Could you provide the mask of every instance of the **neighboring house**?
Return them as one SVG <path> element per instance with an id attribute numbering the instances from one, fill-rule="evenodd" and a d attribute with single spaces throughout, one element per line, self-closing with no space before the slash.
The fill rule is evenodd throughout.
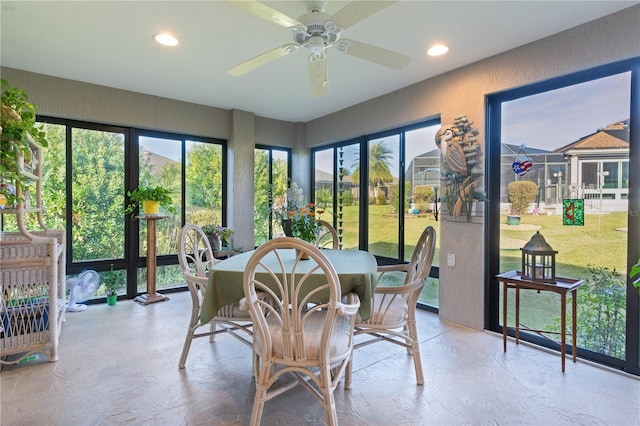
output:
<path id="1" fill-rule="evenodd" d="M 323 190 L 327 190 L 331 193 L 333 193 L 333 174 L 316 168 L 315 171 L 314 181 L 315 183 L 315 191 Z"/>
<path id="2" fill-rule="evenodd" d="M 568 180 L 569 188 L 577 194 L 576 198 L 585 198 L 585 209 L 589 210 L 606 212 L 627 210 L 628 206 L 629 184 L 629 151 L 630 131 L 629 127 L 630 119 L 627 118 L 608 125 L 594 133 L 556 150 L 567 158 L 570 172 Z"/>
<path id="3" fill-rule="evenodd" d="M 328 190 L 332 195 L 334 191 L 333 188 L 333 174 L 316 168 L 315 171 L 315 191 L 324 190 Z M 358 186 L 353 184 L 351 175 L 345 175 L 340 183 L 342 191 L 350 191 L 352 195 L 354 200 L 359 200 L 359 190 Z"/>
<path id="4" fill-rule="evenodd" d="M 611 124 L 591 134 L 558 149 L 551 151 L 504 143 L 501 147 L 501 185 L 503 189 L 501 202 L 506 210 L 509 204 L 505 187 L 514 180 L 525 180 L 535 182 L 540 190 L 534 206 L 540 212 L 560 213 L 563 198 L 585 198 L 585 210 L 592 212 L 625 211 L 627 207 L 629 176 L 629 118 Z M 417 156 L 409 163 L 406 173 L 411 185 L 427 185 L 437 189 L 440 184 L 440 150 L 436 149 Z M 532 168 L 523 176 L 517 176 L 512 170 L 513 161 L 522 161 L 527 159 L 532 162 Z"/>
<path id="5" fill-rule="evenodd" d="M 439 189 L 440 183 L 440 149 L 436 149 L 417 156 L 408 164 L 406 172 L 407 180 L 411 185 L 412 188 L 417 185 L 430 186 L 434 190 Z"/>

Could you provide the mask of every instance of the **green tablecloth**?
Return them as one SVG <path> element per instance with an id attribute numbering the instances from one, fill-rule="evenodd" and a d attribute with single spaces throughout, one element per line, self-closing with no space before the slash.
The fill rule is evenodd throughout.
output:
<path id="1" fill-rule="evenodd" d="M 323 252 L 332 263 L 338 274 L 343 295 L 353 291 L 359 296 L 361 305 L 359 312 L 361 317 L 365 320 L 369 318 L 371 310 L 371 298 L 377 282 L 377 264 L 374 256 L 365 251 L 347 250 L 323 250 Z M 209 273 L 209 282 L 203 298 L 201 310 L 201 324 L 207 324 L 222 306 L 240 301 L 244 296 L 243 283 L 244 270 L 253 251 L 249 251 L 229 258 L 215 265 Z M 291 265 L 295 257 L 295 250 L 281 250 L 286 265 Z M 299 268 L 304 265 L 304 260 Z"/>

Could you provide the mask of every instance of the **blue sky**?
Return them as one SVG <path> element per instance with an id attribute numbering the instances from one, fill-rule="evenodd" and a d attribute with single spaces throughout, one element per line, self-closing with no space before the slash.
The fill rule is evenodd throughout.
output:
<path id="1" fill-rule="evenodd" d="M 527 97 L 503 104 L 503 117 L 502 140 L 505 143 L 540 149 L 552 150 L 568 144 L 597 131 L 597 129 L 630 116 L 630 73 L 624 73 Z M 409 132 L 407 151 L 408 158 L 436 149 L 434 137 L 439 125 Z M 179 145 L 171 141 L 152 138 L 140 138 L 144 147 L 169 158 L 177 159 L 180 155 Z M 398 157 L 397 138 L 385 138 L 393 151 L 394 159 Z M 331 173 L 331 167 L 320 160 L 316 167 Z M 345 163 L 346 167 L 351 168 L 351 161 Z M 468 118 L 473 121 L 473 117 Z"/>
<path id="2" fill-rule="evenodd" d="M 517 145 L 523 144 L 527 147 L 552 150 L 568 144 L 597 131 L 597 129 L 630 116 L 630 73 L 625 73 L 535 95 L 509 102 L 503 105 L 503 117 L 502 142 Z"/>

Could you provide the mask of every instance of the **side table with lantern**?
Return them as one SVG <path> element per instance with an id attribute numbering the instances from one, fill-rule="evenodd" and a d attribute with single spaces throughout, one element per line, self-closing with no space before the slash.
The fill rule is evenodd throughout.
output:
<path id="1" fill-rule="evenodd" d="M 560 346 L 562 362 L 562 372 L 565 372 L 566 344 L 566 315 L 567 293 L 572 295 L 572 360 L 576 363 L 577 352 L 576 348 L 577 344 L 576 316 L 577 308 L 577 289 L 585 282 L 580 279 L 557 277 L 555 273 L 555 252 L 546 242 L 538 231 L 522 249 L 522 271 L 510 271 L 496 275 L 497 280 L 503 284 L 503 351 L 507 351 L 507 312 L 508 288 L 515 288 L 515 342 L 519 344 L 520 317 L 520 290 L 552 291 L 561 295 L 561 326 L 560 335 L 561 339 Z M 530 330 L 536 332 L 544 333 L 544 330 Z"/>

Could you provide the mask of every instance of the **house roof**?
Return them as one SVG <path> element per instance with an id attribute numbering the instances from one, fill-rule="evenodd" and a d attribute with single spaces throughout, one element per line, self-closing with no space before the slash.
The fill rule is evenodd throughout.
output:
<path id="1" fill-rule="evenodd" d="M 629 125 L 630 119 L 627 118 L 608 125 L 605 127 L 597 130 L 596 132 L 555 150 L 555 152 L 565 152 L 571 150 L 575 150 L 586 149 L 590 150 L 599 149 L 629 149 L 630 134 Z"/>

